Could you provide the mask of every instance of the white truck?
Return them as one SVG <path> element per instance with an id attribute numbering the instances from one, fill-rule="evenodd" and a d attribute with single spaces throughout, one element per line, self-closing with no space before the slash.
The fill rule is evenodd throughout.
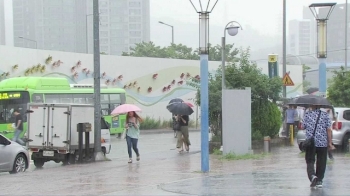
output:
<path id="1" fill-rule="evenodd" d="M 29 103 L 27 112 L 28 114 L 28 120 L 27 118 L 28 126 L 27 134 L 28 140 L 28 147 L 32 152 L 31 158 L 33 161 L 36 167 L 40 168 L 48 161 L 55 161 L 56 163 L 63 162 L 63 164 L 74 164 L 79 157 L 79 145 L 77 127 L 77 123 L 91 123 L 91 131 L 89 134 L 89 149 L 85 149 L 85 134 L 83 134 L 83 147 L 84 155 L 87 150 L 92 157 L 94 153 L 94 109 L 93 105 L 83 104 L 53 104 L 33 103 Z M 103 154 L 108 154 L 111 149 L 109 126 L 102 117 L 101 122 L 101 146 Z"/>

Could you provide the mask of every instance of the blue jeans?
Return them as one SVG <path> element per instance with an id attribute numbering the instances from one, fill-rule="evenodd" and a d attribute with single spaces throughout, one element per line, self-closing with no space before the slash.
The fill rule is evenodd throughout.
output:
<path id="1" fill-rule="evenodd" d="M 19 144 L 24 146 L 25 145 L 25 141 L 24 143 L 20 138 L 20 135 L 22 131 L 23 130 L 16 129 L 14 135 L 13 139 L 11 140 L 18 143 L 19 143 Z"/>
<path id="2" fill-rule="evenodd" d="M 137 147 L 138 139 L 132 138 L 128 136 L 126 136 L 127 145 L 129 158 L 132 158 L 132 151 L 131 149 L 132 147 L 135 152 L 137 156 L 139 156 L 139 152 Z"/>

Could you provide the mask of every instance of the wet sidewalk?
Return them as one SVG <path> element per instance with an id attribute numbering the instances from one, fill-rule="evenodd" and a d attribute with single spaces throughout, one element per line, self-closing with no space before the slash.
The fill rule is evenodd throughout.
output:
<path id="1" fill-rule="evenodd" d="M 174 148 L 176 141 L 171 133 L 141 135 L 139 142 L 139 147 L 141 155 L 141 161 L 128 164 L 125 140 L 114 138 L 112 153 L 109 157 L 111 161 L 88 164 L 50 167 L 17 175 L 1 175 L 0 195 L 229 195 L 270 196 L 291 195 L 295 196 L 310 195 L 350 195 L 350 189 L 348 181 L 350 177 L 350 156 L 339 153 L 335 153 L 335 162 L 327 164 L 327 169 L 323 189 L 310 189 L 306 173 L 306 165 L 303 157 L 296 146 L 273 148 L 271 154 L 259 159 L 227 161 L 219 159 L 220 155 L 210 155 L 210 172 L 206 174 L 200 173 L 200 132 L 191 132 L 190 136 L 192 145 L 189 153 L 178 154 Z"/>

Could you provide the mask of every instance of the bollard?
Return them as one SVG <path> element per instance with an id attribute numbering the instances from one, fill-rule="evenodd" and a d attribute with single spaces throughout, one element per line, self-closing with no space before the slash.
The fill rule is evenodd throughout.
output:
<path id="1" fill-rule="evenodd" d="M 85 131 L 85 158 L 88 158 L 89 154 L 89 150 L 90 150 L 89 146 L 90 142 L 89 143 L 90 138 L 89 136 L 89 132 L 91 132 L 91 127 L 92 129 L 91 123 L 79 123 L 77 124 L 78 140 L 78 152 L 79 156 L 78 163 L 83 163 L 83 134 Z"/>
<path id="2" fill-rule="evenodd" d="M 290 135 L 290 145 L 293 146 L 294 144 L 294 125 L 290 125 L 289 133 Z"/>
<path id="3" fill-rule="evenodd" d="M 350 154 L 350 139 L 348 139 L 348 146 L 349 150 L 348 148 L 349 151 L 348 151 Z"/>
<path id="4" fill-rule="evenodd" d="M 269 136 L 265 136 L 264 139 L 264 153 L 269 153 L 271 149 L 270 146 L 270 142 L 271 140 Z"/>
<path id="5" fill-rule="evenodd" d="M 83 161 L 83 131 L 80 124 L 81 124 L 80 122 L 77 126 L 78 138 L 78 154 L 79 158 L 78 159 L 78 163 L 82 163 Z"/>

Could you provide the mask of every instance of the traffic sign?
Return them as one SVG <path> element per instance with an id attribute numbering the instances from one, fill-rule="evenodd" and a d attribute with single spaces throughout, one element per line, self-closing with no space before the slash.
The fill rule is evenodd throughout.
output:
<path id="1" fill-rule="evenodd" d="M 283 81 L 283 85 L 286 86 L 294 86 L 294 83 L 290 77 L 289 74 L 286 73 L 283 78 L 282 81 Z"/>

